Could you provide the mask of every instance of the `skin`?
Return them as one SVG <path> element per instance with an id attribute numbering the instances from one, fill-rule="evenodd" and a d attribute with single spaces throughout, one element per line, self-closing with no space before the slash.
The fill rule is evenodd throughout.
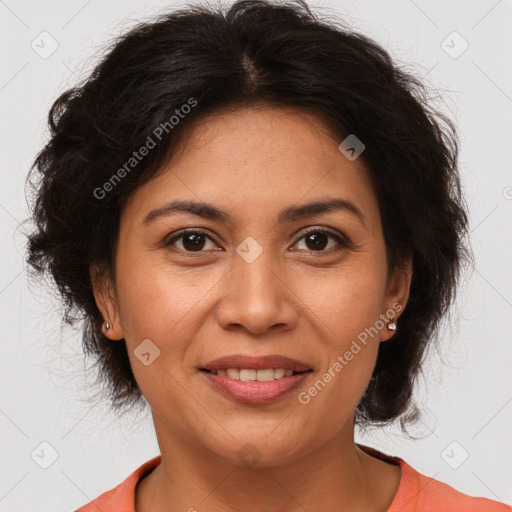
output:
<path id="1" fill-rule="evenodd" d="M 136 190 L 122 212 L 114 280 L 94 278 L 95 298 L 105 320 L 113 325 L 105 334 L 112 339 L 125 339 L 135 377 L 150 406 L 163 462 L 136 487 L 136 512 L 204 510 L 284 511 L 386 511 L 397 492 L 401 476 L 399 467 L 366 454 L 354 443 L 354 411 L 368 384 L 375 365 L 379 345 L 394 335 L 385 325 L 339 373 L 306 405 L 299 403 L 297 393 L 306 390 L 349 349 L 352 341 L 395 304 L 406 307 L 411 277 L 410 264 L 389 276 L 377 199 L 362 158 L 350 161 L 337 149 L 340 142 L 315 116 L 291 108 L 253 107 L 208 117 L 195 125 L 184 140 L 182 149 L 157 176 Z M 198 368 L 217 357 L 238 353 L 257 355 L 280 354 L 304 361 L 314 370 L 298 389 L 268 405 L 244 405 L 217 393 Z M 364 215 L 364 222 L 343 209 L 279 224 L 278 213 L 286 207 L 339 197 L 354 203 Z M 207 201 L 230 214 L 230 223 L 178 212 L 143 223 L 147 213 L 175 199 Z M 323 244 L 319 250 L 304 236 L 306 227 L 324 228 L 353 242 L 350 248 L 343 247 L 335 238 L 319 236 Z M 191 250 L 190 237 L 181 237 L 166 247 L 163 242 L 184 228 L 198 228 L 207 232 L 199 252 Z M 262 254 L 250 264 L 237 254 L 236 247 L 249 235 L 262 247 Z M 146 367 L 133 353 L 144 339 L 150 339 L 160 350 L 160 355 Z M 248 442 L 256 446 L 260 457 L 252 466 L 237 456 Z"/>

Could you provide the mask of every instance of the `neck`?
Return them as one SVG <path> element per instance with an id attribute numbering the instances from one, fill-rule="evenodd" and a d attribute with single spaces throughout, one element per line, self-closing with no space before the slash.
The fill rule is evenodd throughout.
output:
<path id="1" fill-rule="evenodd" d="M 167 512 L 198 511 L 220 512 L 242 509 L 247 512 L 259 512 L 263 510 L 275 510 L 290 512 L 303 512 L 307 510 L 326 510 L 378 512 L 386 511 L 398 489 L 400 471 L 398 467 L 381 461 L 367 454 L 354 443 L 352 422 L 351 429 L 345 428 L 326 443 L 301 457 L 277 464 L 264 466 L 240 465 L 240 461 L 227 460 L 182 438 L 162 439 L 159 435 L 159 441 L 162 458 L 160 465 L 141 481 L 136 490 L 136 512 Z M 161 426 L 156 422 L 157 433 Z"/>

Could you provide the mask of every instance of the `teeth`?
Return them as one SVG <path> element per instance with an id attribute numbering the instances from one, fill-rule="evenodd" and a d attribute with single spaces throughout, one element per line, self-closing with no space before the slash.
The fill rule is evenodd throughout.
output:
<path id="1" fill-rule="evenodd" d="M 274 369 L 270 368 L 257 370 L 253 369 L 247 369 L 229 368 L 227 369 L 212 370 L 212 373 L 222 376 L 226 376 L 229 378 L 244 381 L 255 381 L 266 382 L 280 379 L 286 376 L 293 376 L 293 370 L 280 368 Z"/>
<path id="2" fill-rule="evenodd" d="M 226 373 L 228 378 L 237 379 L 239 380 L 240 376 L 240 372 L 239 369 L 234 368 L 230 368 L 226 370 Z"/>
<path id="3" fill-rule="evenodd" d="M 285 376 L 285 370 L 283 369 L 274 369 L 274 379 L 279 379 Z"/>
<path id="4" fill-rule="evenodd" d="M 261 370 L 261 369 L 257 371 L 256 380 L 259 381 L 265 382 L 274 380 L 274 370 L 272 369 L 267 369 Z"/>
<path id="5" fill-rule="evenodd" d="M 252 381 L 256 380 L 257 376 L 257 371 L 252 369 L 240 369 L 239 376 L 240 380 L 243 381 Z"/>

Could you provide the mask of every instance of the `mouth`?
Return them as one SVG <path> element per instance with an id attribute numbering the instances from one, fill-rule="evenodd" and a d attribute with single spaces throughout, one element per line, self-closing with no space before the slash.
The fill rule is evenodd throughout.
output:
<path id="1" fill-rule="evenodd" d="M 254 357 L 242 355 L 238 355 L 221 358 L 206 364 L 199 369 L 213 389 L 225 397 L 247 404 L 260 405 L 269 403 L 288 395 L 300 385 L 314 370 L 305 363 L 282 356 L 274 356 Z"/>
<path id="2" fill-rule="evenodd" d="M 224 376 L 228 378 L 245 382 L 251 382 L 255 381 L 262 382 L 267 382 L 310 372 L 313 370 L 297 371 L 291 369 L 279 368 L 256 369 L 246 368 L 238 368 L 214 369 L 210 370 L 203 367 L 200 371 L 215 375 Z"/>
<path id="3" fill-rule="evenodd" d="M 254 356 L 243 354 L 235 354 L 218 358 L 203 365 L 201 369 L 216 373 L 226 371 L 226 376 L 228 371 L 234 376 L 230 378 L 237 378 L 235 370 L 242 371 L 242 375 L 244 375 L 250 380 L 257 380 L 250 378 L 251 372 L 255 371 L 259 372 L 263 370 L 268 373 L 261 373 L 261 377 L 270 379 L 270 370 L 276 371 L 275 378 L 282 378 L 282 370 L 284 370 L 286 376 L 291 376 L 290 371 L 296 373 L 300 373 L 313 370 L 308 364 L 302 361 L 284 356 L 277 355 Z"/>

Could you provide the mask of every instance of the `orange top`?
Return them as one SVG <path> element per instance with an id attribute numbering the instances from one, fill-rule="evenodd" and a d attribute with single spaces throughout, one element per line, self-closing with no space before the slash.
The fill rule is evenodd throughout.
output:
<path id="1" fill-rule="evenodd" d="M 397 457 L 393 457 L 376 452 L 399 465 L 402 473 L 399 488 L 387 512 L 512 512 L 512 507 L 503 503 L 485 498 L 471 496 L 460 492 L 446 484 L 419 473 L 403 460 Z M 74 512 L 135 512 L 135 487 L 140 480 L 158 466 L 161 460 L 161 455 L 158 455 L 141 466 L 120 484 L 114 488 L 102 494 L 92 502 L 82 507 Z"/>

